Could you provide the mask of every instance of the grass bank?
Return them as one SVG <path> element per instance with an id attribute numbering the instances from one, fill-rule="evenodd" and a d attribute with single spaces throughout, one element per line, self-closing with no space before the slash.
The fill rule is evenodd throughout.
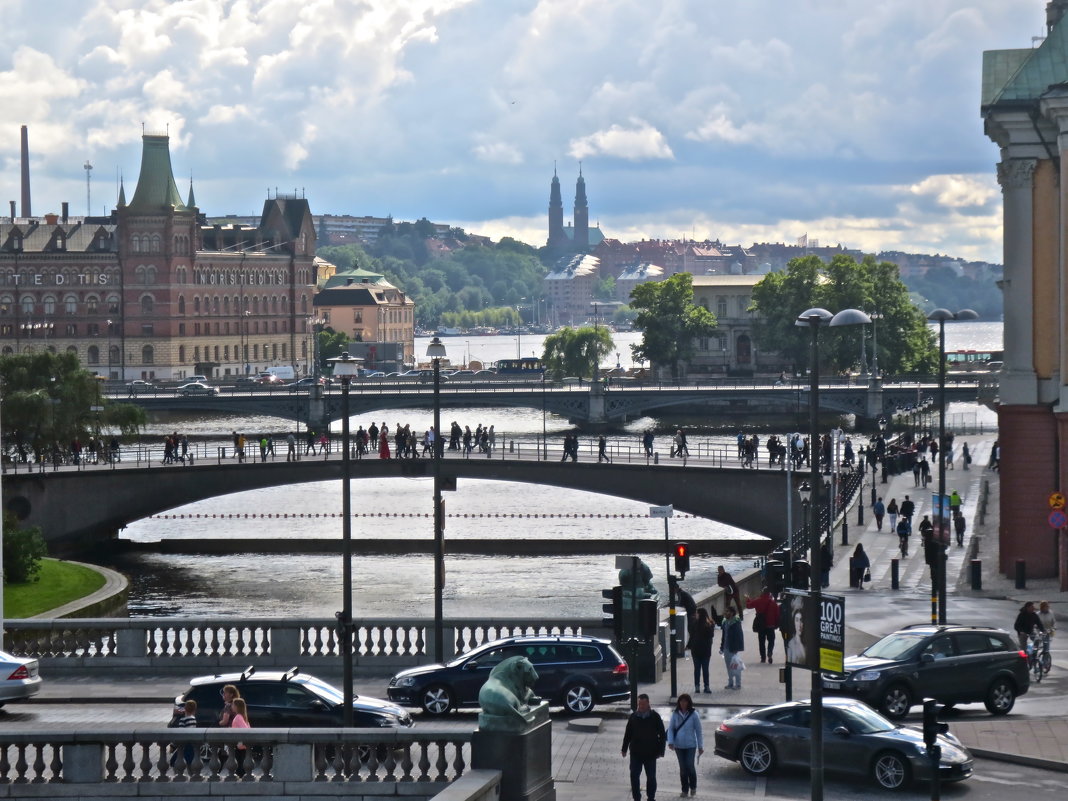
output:
<path id="1" fill-rule="evenodd" d="M 4 584 L 4 618 L 12 619 L 29 617 L 55 608 L 88 595 L 103 586 L 106 580 L 100 573 L 83 566 L 53 559 L 43 559 L 37 581 L 24 584 Z"/>

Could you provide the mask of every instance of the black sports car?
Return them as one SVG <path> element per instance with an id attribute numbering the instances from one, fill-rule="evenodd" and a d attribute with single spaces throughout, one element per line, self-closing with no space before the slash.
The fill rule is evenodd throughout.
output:
<path id="1" fill-rule="evenodd" d="M 894 724 L 860 701 L 844 698 L 824 698 L 823 704 L 824 756 L 826 770 L 847 774 L 869 775 L 880 786 L 887 789 L 902 789 L 914 780 L 928 780 L 931 776 L 931 762 L 920 730 Z M 810 706 L 807 700 L 776 705 L 736 715 L 723 722 L 715 733 L 715 755 L 739 762 L 746 771 L 755 775 L 765 775 L 778 766 L 806 766 L 810 764 Z M 951 733 L 938 736 L 941 753 L 939 772 L 942 782 L 960 781 L 971 777 L 973 764 L 971 753 Z"/>

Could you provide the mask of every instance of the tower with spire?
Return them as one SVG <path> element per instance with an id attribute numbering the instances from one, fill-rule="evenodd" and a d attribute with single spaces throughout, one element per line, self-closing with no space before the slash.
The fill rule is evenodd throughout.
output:
<path id="1" fill-rule="evenodd" d="M 575 250 L 584 251 L 590 247 L 589 228 L 589 213 L 585 182 L 579 162 L 579 175 L 577 179 L 574 209 L 574 229 L 573 246 Z"/>
<path id="2" fill-rule="evenodd" d="M 563 218 L 563 208 L 560 184 L 554 163 L 554 172 L 551 184 L 550 197 L 548 213 L 549 228 L 547 245 L 550 250 L 561 252 L 567 249 L 569 241 L 564 231 Z"/>

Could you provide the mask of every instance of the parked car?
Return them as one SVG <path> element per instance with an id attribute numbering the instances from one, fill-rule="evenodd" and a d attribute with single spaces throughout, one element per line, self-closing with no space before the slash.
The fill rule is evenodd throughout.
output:
<path id="1" fill-rule="evenodd" d="M 829 697 L 823 700 L 824 759 L 827 772 L 869 776 L 882 788 L 894 790 L 903 788 L 917 780 L 930 780 L 932 767 L 921 730 L 894 724 L 862 702 L 852 699 Z M 808 700 L 775 705 L 741 713 L 722 722 L 715 733 L 715 755 L 738 762 L 748 773 L 759 776 L 767 775 L 778 767 L 808 767 L 810 763 L 811 708 Z M 941 752 L 938 771 L 942 782 L 951 782 L 969 779 L 973 770 L 973 756 L 955 736 L 948 732 L 937 737 Z"/>
<path id="2" fill-rule="evenodd" d="M 234 381 L 234 386 L 237 388 L 251 388 L 257 386 L 259 382 L 258 378 L 250 376 L 238 376 Z"/>
<path id="3" fill-rule="evenodd" d="M 155 385 L 148 381 L 140 379 L 136 379 L 126 384 L 126 388 L 131 395 L 134 394 L 155 392 L 157 388 Z"/>
<path id="4" fill-rule="evenodd" d="M 207 383 L 209 379 L 204 375 L 192 375 L 189 380 L 192 382 Z"/>
<path id="5" fill-rule="evenodd" d="M 39 693 L 41 688 L 42 680 L 39 674 L 39 664 L 37 659 L 19 657 L 0 651 L 0 707 L 7 703 L 27 699 Z"/>
<path id="6" fill-rule="evenodd" d="M 284 384 L 284 381 L 276 375 L 272 373 L 262 373 L 257 376 L 257 383 L 265 385 L 280 385 Z"/>
<path id="7" fill-rule="evenodd" d="M 478 707 L 478 692 L 493 668 L 509 656 L 527 656 L 539 675 L 534 690 L 536 695 L 577 714 L 589 713 L 597 703 L 624 701 L 630 698 L 627 663 L 609 641 L 585 636 L 548 635 L 512 637 L 486 643 L 444 664 L 431 664 L 401 671 L 390 680 L 387 693 L 390 700 L 408 706 L 417 706 L 430 715 L 442 715 L 459 707 Z"/>
<path id="8" fill-rule="evenodd" d="M 286 672 L 270 671 L 259 672 L 252 666 L 243 672 L 204 676 L 192 679 L 189 687 L 175 698 L 175 709 L 191 699 L 197 701 L 197 727 L 216 726 L 222 707 L 221 689 L 227 684 L 234 685 L 248 706 L 250 718 L 257 728 L 278 727 L 340 727 L 343 722 L 343 691 L 295 667 Z M 354 726 L 359 727 L 410 727 L 414 724 L 409 713 L 393 703 L 365 696 L 356 696 L 353 701 Z"/>
<path id="9" fill-rule="evenodd" d="M 877 708 L 891 719 L 903 719 L 912 707 L 928 696 L 944 704 L 983 702 L 993 715 L 1005 715 L 1012 709 L 1016 698 L 1029 690 L 1027 658 L 1010 633 L 995 628 L 978 626 L 919 624 L 907 627 L 884 637 L 859 654 L 844 659 L 845 675 L 822 673 L 823 687 L 827 693 L 855 696 Z"/>
<path id="10" fill-rule="evenodd" d="M 176 391 L 179 396 L 193 396 L 216 395 L 220 394 L 218 388 L 210 386 L 206 384 L 198 382 L 191 382 L 178 387 Z"/>
<path id="11" fill-rule="evenodd" d="M 327 386 L 328 382 L 326 378 L 320 377 L 305 377 L 291 383 L 289 386 L 289 392 L 296 392 L 307 391 L 313 386 L 317 385 L 322 386 Z"/>

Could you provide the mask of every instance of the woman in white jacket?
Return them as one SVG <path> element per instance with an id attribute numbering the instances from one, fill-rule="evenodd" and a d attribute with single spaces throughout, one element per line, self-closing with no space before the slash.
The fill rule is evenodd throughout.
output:
<path id="1" fill-rule="evenodd" d="M 686 693 L 679 695 L 676 707 L 671 716 L 667 730 L 667 741 L 669 748 L 675 752 L 679 763 L 682 788 L 682 796 L 695 796 L 697 778 L 695 760 L 696 756 L 703 753 L 703 736 L 700 719 L 694 708 L 691 696 Z"/>

